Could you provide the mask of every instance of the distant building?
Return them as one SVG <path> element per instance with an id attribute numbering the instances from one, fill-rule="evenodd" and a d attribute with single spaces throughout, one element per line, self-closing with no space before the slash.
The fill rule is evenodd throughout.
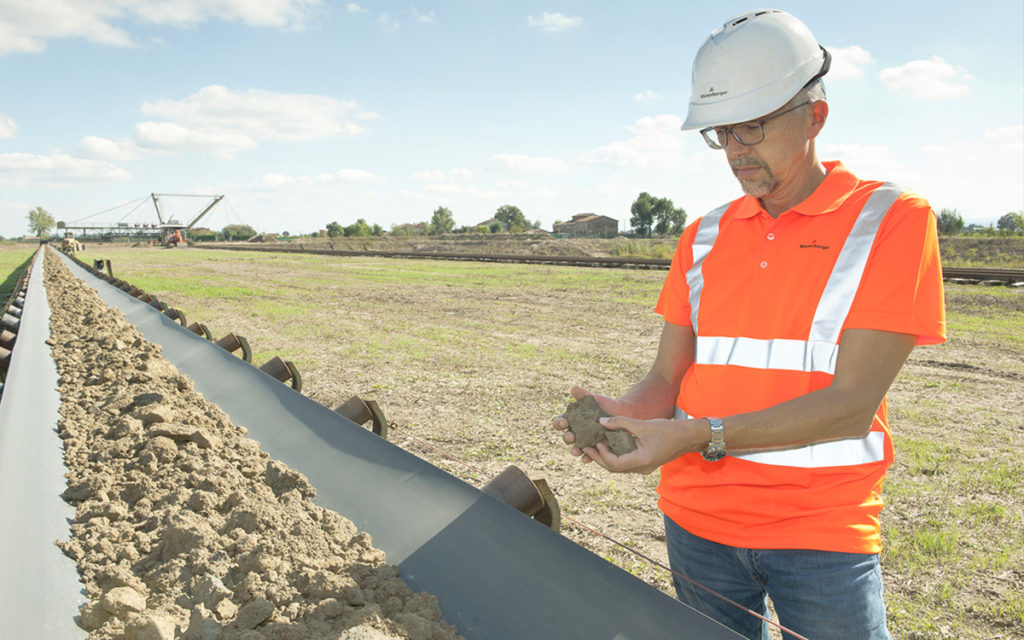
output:
<path id="1" fill-rule="evenodd" d="M 573 214 L 571 221 L 555 223 L 553 227 L 554 234 L 562 234 L 571 237 L 613 237 L 618 235 L 618 220 L 602 215 L 590 213 Z"/>

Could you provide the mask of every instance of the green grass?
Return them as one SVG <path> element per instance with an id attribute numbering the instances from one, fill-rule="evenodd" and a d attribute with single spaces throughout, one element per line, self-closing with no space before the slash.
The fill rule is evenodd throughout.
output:
<path id="1" fill-rule="evenodd" d="M 652 331 L 659 325 L 652 312 L 663 274 L 623 270 L 418 260 L 391 260 L 283 254 L 248 254 L 215 250 L 99 249 L 94 257 L 111 257 L 115 274 L 159 296 L 178 296 L 191 321 L 214 311 L 263 335 L 262 341 L 249 336 L 258 365 L 276 354 L 305 368 L 322 364 L 324 355 L 369 370 L 360 392 L 387 394 L 397 390 L 426 389 L 416 401 L 444 409 L 444 395 L 452 390 L 477 396 L 472 421 L 516 424 L 515 394 L 527 393 L 546 416 L 565 404 L 564 389 L 551 389 L 549 372 L 579 372 L 611 392 L 626 379 L 637 380 L 650 360 L 601 337 L 615 318 L 650 318 Z M 1024 373 L 1024 290 L 952 285 L 946 288 L 949 345 L 917 349 L 911 359 L 933 360 L 970 368 L 906 367 L 890 395 L 897 458 L 883 489 L 883 559 L 893 637 L 915 640 L 1010 637 L 1024 626 L 1024 589 L 1019 589 L 1024 563 L 1024 448 L 1020 405 L 990 400 L 1021 386 L 1020 378 L 983 377 L 989 366 Z M 519 461 L 521 454 L 505 437 L 476 441 L 474 425 L 443 415 L 430 418 L 446 425 L 444 442 L 465 441 L 465 457 L 479 464 Z M 613 483 L 589 497 L 598 508 L 634 499 Z M 292 338 L 287 353 L 262 346 L 274 333 Z M 633 573 L 644 572 L 631 557 L 614 553 L 608 558 Z M 558 339 L 538 344 L 538 325 L 558 332 Z M 431 299 L 430 308 L 410 307 L 411 291 Z M 652 497 L 657 473 L 644 479 L 643 492 Z M 486 388 L 474 388 L 479 376 L 487 380 Z M 228 328 L 210 326 L 217 336 Z"/>
<path id="2" fill-rule="evenodd" d="M 38 247 L 32 246 L 0 243 L 0 304 L 6 303 L 7 299 L 16 287 L 21 276 L 28 267 L 34 254 Z"/>

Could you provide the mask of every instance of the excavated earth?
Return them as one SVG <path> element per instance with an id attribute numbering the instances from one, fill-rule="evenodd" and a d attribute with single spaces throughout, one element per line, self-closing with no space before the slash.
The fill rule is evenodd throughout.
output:
<path id="1" fill-rule="evenodd" d="M 61 406 L 59 426 L 68 470 L 65 499 L 77 508 L 70 537 L 57 543 L 76 563 L 89 598 L 78 621 L 93 640 L 299 640 L 446 640 L 460 637 L 454 627 L 443 622 L 434 596 L 412 593 L 367 534 L 359 532 L 349 520 L 314 504 L 315 490 L 301 474 L 270 457 L 217 407 L 209 402 L 118 311 L 107 306 L 94 291 L 75 278 L 56 256 L 46 253 L 45 279 L 51 310 L 50 344 L 58 371 Z"/>

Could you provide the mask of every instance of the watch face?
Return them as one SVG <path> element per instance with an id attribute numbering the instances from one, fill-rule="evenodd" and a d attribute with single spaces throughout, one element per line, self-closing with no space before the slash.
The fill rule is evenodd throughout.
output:
<path id="1" fill-rule="evenodd" d="M 726 456 L 726 451 L 722 449 L 710 451 L 705 450 L 701 452 L 702 458 L 706 461 L 712 462 L 716 462 L 720 460 Z"/>

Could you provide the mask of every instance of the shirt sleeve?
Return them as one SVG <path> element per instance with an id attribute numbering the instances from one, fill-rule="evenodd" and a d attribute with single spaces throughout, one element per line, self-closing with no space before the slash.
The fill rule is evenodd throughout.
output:
<path id="1" fill-rule="evenodd" d="M 871 251 L 861 284 L 843 328 L 875 329 L 917 335 L 917 344 L 935 344 L 945 341 L 944 295 L 935 215 L 927 201 L 917 194 L 907 193 L 899 198 L 884 220 Z"/>
<path id="2" fill-rule="evenodd" d="M 686 278 L 686 273 L 692 265 L 693 259 L 692 244 L 699 224 L 699 219 L 686 228 L 681 236 L 674 254 L 669 271 L 665 281 L 655 308 L 655 312 L 663 316 L 666 322 L 683 326 L 692 326 L 690 315 L 689 288 Z"/>

